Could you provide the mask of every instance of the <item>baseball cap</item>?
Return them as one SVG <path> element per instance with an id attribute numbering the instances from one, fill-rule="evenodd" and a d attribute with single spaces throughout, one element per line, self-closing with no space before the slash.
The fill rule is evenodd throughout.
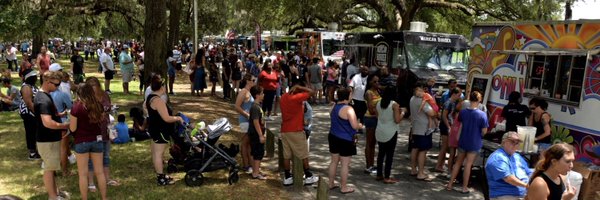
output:
<path id="1" fill-rule="evenodd" d="M 58 63 L 54 63 L 49 66 L 49 71 L 61 71 L 63 69 Z"/>
<path id="2" fill-rule="evenodd" d="M 510 132 L 507 132 L 503 135 L 502 140 L 505 141 L 503 140 L 507 139 L 515 140 L 521 142 L 523 141 L 521 140 L 518 133 L 513 131 L 508 131 Z"/>

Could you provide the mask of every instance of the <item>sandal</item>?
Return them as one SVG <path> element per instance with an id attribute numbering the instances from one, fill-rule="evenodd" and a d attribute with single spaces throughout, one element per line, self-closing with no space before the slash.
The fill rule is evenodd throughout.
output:
<path id="1" fill-rule="evenodd" d="M 353 193 L 355 190 L 353 188 L 349 188 L 347 189 L 349 190 L 345 191 L 340 190 L 340 191 L 342 194 L 346 194 Z"/>
<path id="2" fill-rule="evenodd" d="M 115 180 L 109 180 L 107 183 L 107 185 L 112 186 L 119 186 L 120 184 Z M 172 181 L 172 178 L 168 177 L 170 181 L 171 179 Z"/>
<path id="3" fill-rule="evenodd" d="M 383 182 L 386 184 L 393 184 L 398 182 L 398 180 L 394 178 L 386 178 L 388 179 L 384 179 Z"/>
<path id="4" fill-rule="evenodd" d="M 339 188 L 339 185 L 334 185 L 334 186 L 329 188 L 329 190 L 333 190 Z"/>
<path id="5" fill-rule="evenodd" d="M 433 180 L 433 178 L 429 177 L 421 178 L 417 177 L 416 179 L 420 181 L 428 182 L 432 182 Z"/>
<path id="6" fill-rule="evenodd" d="M 251 178 L 255 179 L 262 180 L 267 180 L 267 177 L 266 177 L 261 174 L 257 175 L 259 176 L 254 176 Z"/>
<path id="7" fill-rule="evenodd" d="M 88 185 L 88 190 L 91 192 L 96 192 L 97 190 L 96 186 L 94 185 Z"/>

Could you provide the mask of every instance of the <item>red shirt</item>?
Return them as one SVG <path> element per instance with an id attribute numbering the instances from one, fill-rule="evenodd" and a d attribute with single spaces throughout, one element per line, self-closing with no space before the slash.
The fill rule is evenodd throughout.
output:
<path id="1" fill-rule="evenodd" d="M 267 73 L 265 70 L 261 71 L 259 75 L 259 80 L 260 78 L 261 82 L 260 86 L 263 87 L 264 90 L 276 90 L 278 86 L 278 76 L 276 71 L 272 70 L 272 72 L 271 73 Z"/>
<path id="2" fill-rule="evenodd" d="M 103 128 L 100 126 L 106 123 L 94 123 L 90 122 L 90 120 L 88 116 L 88 112 L 83 103 L 79 102 L 75 102 L 73 106 L 70 114 L 77 118 L 77 129 L 73 134 L 75 142 L 73 143 L 78 144 L 84 142 L 91 142 L 96 141 L 96 135 L 102 135 L 101 129 Z"/>
<path id="3" fill-rule="evenodd" d="M 50 59 L 51 59 L 49 54 L 44 54 L 46 55 L 40 54 L 40 56 L 38 56 L 38 59 L 40 59 L 39 64 L 40 69 L 41 73 L 45 72 L 49 70 L 50 63 Z"/>
<path id="4" fill-rule="evenodd" d="M 282 120 L 281 131 L 282 133 L 287 132 L 298 132 L 304 130 L 304 110 L 303 101 L 306 101 L 310 98 L 309 93 L 305 92 L 301 92 L 303 93 L 298 93 L 294 94 L 286 93 L 281 96 L 280 106 L 282 115 Z"/>

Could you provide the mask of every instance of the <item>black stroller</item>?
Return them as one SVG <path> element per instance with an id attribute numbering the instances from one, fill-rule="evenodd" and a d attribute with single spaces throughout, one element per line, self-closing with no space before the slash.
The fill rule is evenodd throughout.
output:
<path id="1" fill-rule="evenodd" d="M 239 181 L 239 179 L 237 163 L 235 157 L 239 151 L 239 146 L 231 144 L 229 148 L 221 144 L 216 147 L 216 143 L 221 135 L 230 131 L 232 127 L 226 118 L 220 118 L 211 125 L 204 127 L 203 122 L 199 123 L 198 127 L 195 128 L 187 123 L 181 127 L 181 138 L 175 141 L 170 149 L 170 153 L 173 158 L 168 161 L 167 172 L 174 172 L 178 171 L 178 165 L 183 165 L 186 174 L 184 179 L 187 186 L 199 186 L 203 184 L 204 178 L 202 173 L 214 171 L 222 169 L 229 169 L 228 182 L 230 185 Z"/>

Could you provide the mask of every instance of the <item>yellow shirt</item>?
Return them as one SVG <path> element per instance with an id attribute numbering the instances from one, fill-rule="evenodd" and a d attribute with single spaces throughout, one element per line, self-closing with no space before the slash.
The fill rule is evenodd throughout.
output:
<path id="1" fill-rule="evenodd" d="M 381 99 L 381 97 L 378 91 L 374 90 L 368 90 L 367 93 L 367 97 L 370 96 L 372 97 L 371 105 L 367 105 L 369 106 L 373 106 L 374 108 Z M 373 113 L 371 113 L 367 108 L 367 112 L 365 113 L 365 117 L 378 117 Z"/>

